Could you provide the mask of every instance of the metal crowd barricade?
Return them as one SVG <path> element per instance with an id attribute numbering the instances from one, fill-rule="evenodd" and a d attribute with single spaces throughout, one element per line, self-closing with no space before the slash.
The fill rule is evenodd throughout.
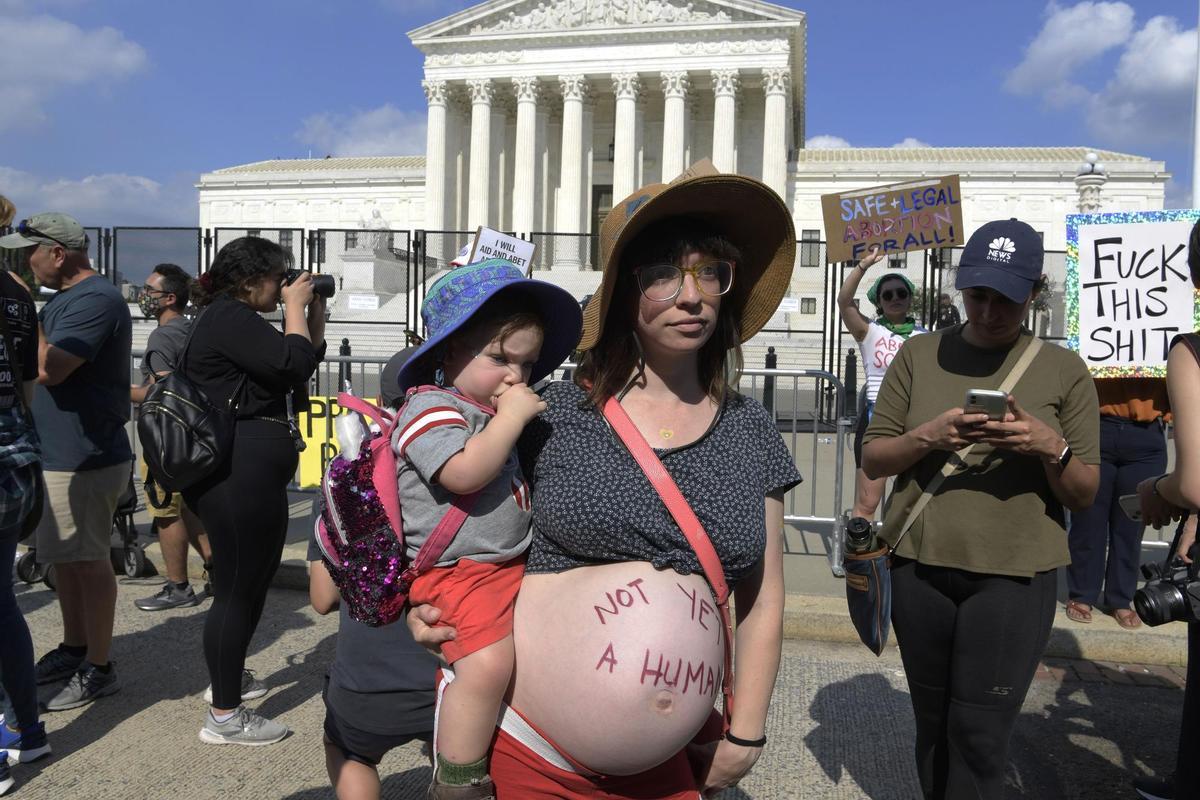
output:
<path id="1" fill-rule="evenodd" d="M 785 554 L 825 555 L 834 576 L 842 577 L 844 519 L 843 495 L 847 480 L 853 486 L 853 462 L 847 459 L 847 435 L 850 425 L 846 412 L 846 390 L 840 379 L 830 371 L 811 369 L 800 370 L 747 368 L 742 371 L 739 391 L 758 400 L 772 415 L 793 459 L 805 481 L 788 492 L 784 500 Z"/>

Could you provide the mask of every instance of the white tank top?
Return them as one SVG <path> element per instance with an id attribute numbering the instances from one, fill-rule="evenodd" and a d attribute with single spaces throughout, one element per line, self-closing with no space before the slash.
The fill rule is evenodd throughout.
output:
<path id="1" fill-rule="evenodd" d="M 875 321 L 870 321 L 866 337 L 859 344 L 863 370 L 866 381 L 866 397 L 868 402 L 875 402 L 887 369 L 906 338 L 889 330 Z M 916 335 L 926 331 L 916 326 L 911 335 Z"/>

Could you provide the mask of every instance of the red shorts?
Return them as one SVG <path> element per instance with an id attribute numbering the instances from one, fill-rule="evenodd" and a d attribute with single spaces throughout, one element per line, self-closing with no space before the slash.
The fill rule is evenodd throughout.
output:
<path id="1" fill-rule="evenodd" d="M 696 800 L 700 798 L 699 776 L 707 772 L 707 764 L 693 763 L 684 749 L 662 764 L 638 774 L 623 776 L 609 776 L 563 770 L 547 761 L 502 730 L 497 728 L 490 757 L 489 772 L 496 788 L 497 800 Z M 723 719 L 715 710 L 693 741 L 697 743 L 713 742 L 720 738 Z M 543 734 L 543 738 L 562 755 L 562 750 Z"/>
<path id="2" fill-rule="evenodd" d="M 512 633 L 513 608 L 523 576 L 525 560 L 522 556 L 505 562 L 487 563 L 463 559 L 449 567 L 436 567 L 421 575 L 414 581 L 409 594 L 409 604 L 414 605 L 429 604 L 442 611 L 437 625 L 456 628 L 456 639 L 442 644 L 441 651 L 449 663 L 501 640 Z"/>

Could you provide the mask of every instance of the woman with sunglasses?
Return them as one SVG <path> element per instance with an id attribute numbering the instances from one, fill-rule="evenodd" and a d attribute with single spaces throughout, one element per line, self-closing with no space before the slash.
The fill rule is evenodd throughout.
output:
<path id="1" fill-rule="evenodd" d="M 867 478 L 862 469 L 862 449 L 863 437 L 872 416 L 879 389 L 889 365 L 902 344 L 911 335 L 924 332 L 910 315 L 914 288 L 909 279 L 899 273 L 887 273 L 877 278 L 867 293 L 867 298 L 876 308 L 876 320 L 869 319 L 859 309 L 853 300 L 863 278 L 871 266 L 886 259 L 883 252 L 877 245 L 848 273 L 840 289 L 837 300 L 842 321 L 859 346 L 865 380 L 865 405 L 859 414 L 853 442 L 853 451 L 856 470 L 855 495 L 852 516 L 873 520 L 886 483 L 885 479 L 874 480 Z"/>

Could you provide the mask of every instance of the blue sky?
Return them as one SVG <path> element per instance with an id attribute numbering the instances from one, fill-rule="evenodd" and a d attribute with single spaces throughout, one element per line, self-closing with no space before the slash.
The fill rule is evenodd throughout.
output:
<path id="1" fill-rule="evenodd" d="M 89 225 L 196 224 L 195 181 L 203 171 L 267 158 L 335 154 L 423 154 L 425 100 L 420 89 L 421 59 L 405 32 L 473 4 L 462 0 L 208 0 L 202 3 L 121 0 L 0 0 L 0 166 L 0 191 L 17 202 L 20 216 L 50 207 L 73 212 Z M 1189 196 L 1197 8 L 1195 1 L 1079 2 L 927 0 L 919 6 L 879 0 L 785 0 L 779 4 L 808 13 L 807 132 L 812 144 L 874 146 L 919 142 L 934 145 L 1083 145 L 1136 153 L 1164 160 L 1175 177 L 1168 189 L 1168 205 L 1184 205 Z"/>

